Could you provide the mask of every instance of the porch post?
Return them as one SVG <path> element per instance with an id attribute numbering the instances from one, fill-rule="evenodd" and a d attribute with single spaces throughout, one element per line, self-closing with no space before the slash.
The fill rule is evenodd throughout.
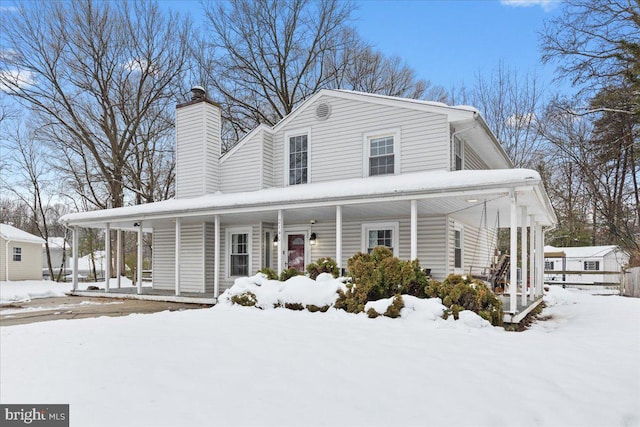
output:
<path id="1" fill-rule="evenodd" d="M 521 302 L 523 307 L 527 305 L 528 289 L 527 290 L 528 276 L 528 253 L 527 237 L 528 233 L 527 228 L 528 224 L 527 207 L 523 205 L 522 209 L 521 226 L 521 288 Z"/>
<path id="2" fill-rule="evenodd" d="M 337 204 L 336 209 L 336 261 L 338 268 L 339 274 L 342 275 L 342 206 Z"/>
<path id="3" fill-rule="evenodd" d="M 531 281 L 531 286 L 529 290 L 529 298 L 534 301 L 535 297 L 535 291 L 537 284 L 537 252 L 535 249 L 535 218 L 533 215 L 529 217 L 529 256 L 531 261 L 529 265 Z"/>
<path id="4" fill-rule="evenodd" d="M 283 210 L 279 209 L 278 212 L 277 236 L 278 240 L 278 245 L 277 249 L 278 251 L 277 262 L 277 266 L 278 270 L 277 270 L 276 274 L 280 274 L 284 270 L 283 259 L 283 250 L 284 246 L 283 237 Z"/>
<path id="5" fill-rule="evenodd" d="M 117 288 L 120 289 L 121 287 L 121 269 L 122 263 L 121 238 L 122 232 L 119 228 L 117 231 L 117 237 L 116 242 L 117 246 L 116 253 L 116 278 Z"/>
<path id="6" fill-rule="evenodd" d="M 417 200 L 413 199 L 415 200 L 411 200 L 411 239 L 410 260 L 414 260 L 417 259 L 417 204 Z"/>
<path id="7" fill-rule="evenodd" d="M 180 280 L 180 267 L 181 237 L 181 218 L 177 217 L 175 225 L 175 257 L 174 261 L 175 265 L 174 269 L 175 277 L 175 295 L 179 296 L 181 291 Z"/>
<path id="8" fill-rule="evenodd" d="M 72 256 L 73 254 L 72 278 L 72 287 L 73 291 L 77 291 L 78 287 L 78 261 L 79 231 L 77 226 L 74 226 L 73 229 Z"/>
<path id="9" fill-rule="evenodd" d="M 510 299 L 510 307 L 509 309 L 510 313 L 515 314 L 517 310 L 517 202 L 515 193 L 512 191 L 510 195 L 510 283 L 509 287 Z"/>
<path id="10" fill-rule="evenodd" d="M 536 288 L 536 296 L 542 296 L 543 292 L 544 280 L 544 234 L 542 231 L 542 226 L 540 223 L 536 223 L 536 234 L 537 258 L 538 266 L 537 264 L 538 282 Z"/>
<path id="11" fill-rule="evenodd" d="M 143 222 L 140 220 L 139 225 L 137 244 L 137 293 L 142 295 L 142 272 L 143 264 L 142 260 L 143 248 L 143 241 L 142 237 L 143 233 Z"/>
<path id="12" fill-rule="evenodd" d="M 219 215 L 215 215 L 214 218 L 214 297 L 218 299 L 219 293 L 220 264 L 220 219 Z M 268 245 L 272 242 L 267 242 Z"/>
<path id="13" fill-rule="evenodd" d="M 104 270 L 105 278 L 105 292 L 109 291 L 111 268 L 111 252 L 110 229 L 110 224 L 106 222 L 105 233 L 105 266 Z"/>

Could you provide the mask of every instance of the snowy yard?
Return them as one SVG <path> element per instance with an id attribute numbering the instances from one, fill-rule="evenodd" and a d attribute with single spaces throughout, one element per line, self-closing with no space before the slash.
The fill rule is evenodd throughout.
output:
<path id="1" fill-rule="evenodd" d="M 71 426 L 254 426 L 640 426 L 640 300 L 615 296 L 593 296 L 587 292 L 552 288 L 546 299 L 549 307 L 542 313 L 550 319 L 536 323 L 525 333 L 513 333 L 473 322 L 447 321 L 421 316 L 373 319 L 330 309 L 326 314 L 282 309 L 263 310 L 221 304 L 211 309 L 43 323 L 0 328 L 0 400 L 4 403 L 70 403 Z"/>

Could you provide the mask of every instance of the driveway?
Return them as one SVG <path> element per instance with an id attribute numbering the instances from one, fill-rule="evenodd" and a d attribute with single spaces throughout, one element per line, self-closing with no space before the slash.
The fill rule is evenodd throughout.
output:
<path id="1" fill-rule="evenodd" d="M 26 302 L 17 302 L 7 305 L 0 306 L 0 327 L 63 319 L 78 319 L 105 316 L 115 317 L 128 315 L 134 313 L 151 313 L 169 310 L 173 311 L 204 308 L 210 307 L 206 305 L 129 299 L 100 298 L 96 297 L 73 297 L 57 297 L 37 299 Z"/>

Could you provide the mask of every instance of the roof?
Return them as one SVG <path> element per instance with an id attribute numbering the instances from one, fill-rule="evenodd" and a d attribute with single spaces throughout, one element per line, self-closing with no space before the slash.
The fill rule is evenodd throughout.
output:
<path id="1" fill-rule="evenodd" d="M 583 258 L 600 257 L 604 256 L 613 251 L 620 249 L 618 245 L 607 245 L 603 246 L 595 246 L 573 247 L 564 247 L 544 246 L 544 252 L 546 257 L 556 257 L 551 255 L 555 253 L 564 253 L 567 258 L 577 258 L 581 257 Z"/>
<path id="2" fill-rule="evenodd" d="M 355 200 L 359 201 L 381 199 L 389 200 L 404 197 L 410 198 L 428 195 L 441 195 L 507 188 L 541 186 L 541 177 L 536 171 L 527 169 L 500 169 L 496 170 L 432 171 L 386 176 L 359 178 L 264 189 L 256 191 L 233 193 L 217 193 L 191 198 L 175 199 L 140 205 L 104 210 L 67 214 L 60 218 L 61 222 L 68 225 L 76 225 L 94 222 L 104 222 L 127 218 L 143 219 L 162 216 L 173 217 L 205 211 L 220 213 L 238 212 L 244 209 L 277 209 L 277 206 L 308 204 L 337 204 Z M 555 222 L 554 214 L 549 205 L 546 215 L 550 222 Z"/>
<path id="3" fill-rule="evenodd" d="M 39 237 L 29 233 L 7 224 L 0 224 L 0 236 L 5 240 L 15 241 L 20 242 L 40 244 L 44 244 L 45 240 Z"/>

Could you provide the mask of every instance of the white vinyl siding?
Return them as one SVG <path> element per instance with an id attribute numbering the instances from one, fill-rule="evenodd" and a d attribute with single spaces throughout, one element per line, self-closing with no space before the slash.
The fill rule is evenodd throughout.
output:
<path id="1" fill-rule="evenodd" d="M 312 166 L 310 173 L 309 182 L 319 182 L 362 177 L 365 157 L 363 139 L 363 135 L 379 129 L 383 117 L 385 128 L 401 129 L 402 139 L 399 150 L 401 160 L 399 173 L 447 169 L 449 162 L 449 127 L 446 115 L 422 112 L 406 108 L 394 107 L 327 96 L 318 98 L 317 102 L 304 110 L 274 136 L 274 186 L 284 186 L 285 133 L 289 133 L 290 129 L 311 128 L 312 136 L 310 145 L 311 151 L 309 161 Z M 315 105 L 322 102 L 331 103 L 331 117 L 325 121 L 319 121 L 315 116 Z"/>
<path id="2" fill-rule="evenodd" d="M 228 193 L 259 190 L 261 188 L 262 172 L 261 168 L 262 162 L 261 158 L 262 154 L 262 132 L 256 132 L 250 139 L 241 143 L 242 145 L 233 150 L 233 152 L 223 158 L 221 162 L 221 174 L 222 178 L 220 190 L 224 193 Z"/>
<path id="3" fill-rule="evenodd" d="M 153 276 L 153 288 L 171 290 L 175 289 L 175 227 L 170 227 L 163 228 L 154 228 L 152 236 L 153 240 L 152 266 Z"/>
<path id="4" fill-rule="evenodd" d="M 273 137 L 271 133 L 266 131 L 262 131 L 263 139 L 262 169 L 262 188 L 268 188 L 273 186 L 273 179 L 274 175 L 273 164 Z"/>
<path id="5" fill-rule="evenodd" d="M 467 144 L 465 144 L 464 151 L 464 170 L 485 170 L 490 168 L 486 164 L 471 147 Z"/>
<path id="6" fill-rule="evenodd" d="M 204 284 L 205 280 L 204 273 L 204 256 L 205 252 L 204 245 L 204 223 L 189 225 L 182 225 L 181 230 L 180 265 L 180 287 L 182 292 L 204 292 Z"/>
<path id="7" fill-rule="evenodd" d="M 220 172 L 219 159 L 221 154 L 219 137 L 220 127 L 220 110 L 207 102 L 200 102 L 193 105 L 187 105 L 176 110 L 176 198 L 185 198 L 198 196 L 209 193 L 213 193 L 219 189 Z"/>

